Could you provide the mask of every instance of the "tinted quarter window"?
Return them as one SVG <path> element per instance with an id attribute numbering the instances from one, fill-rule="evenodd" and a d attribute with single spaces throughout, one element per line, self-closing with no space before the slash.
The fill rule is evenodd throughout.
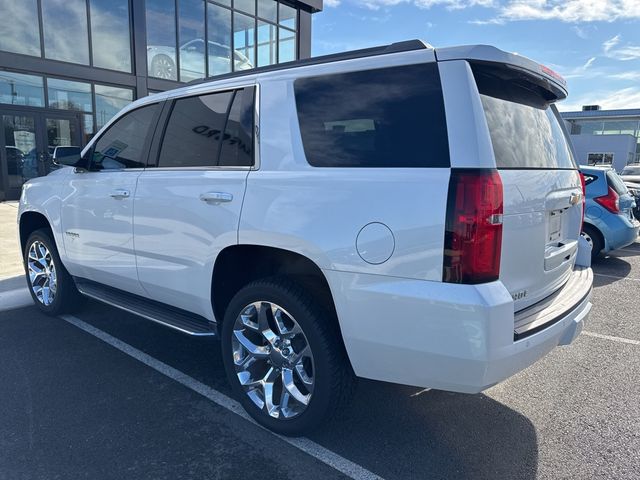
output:
<path id="1" fill-rule="evenodd" d="M 295 80 L 295 93 L 299 123 L 307 161 L 315 167 L 449 167 L 448 141 L 443 99 L 438 70 L 436 63 L 431 63 L 329 75 Z"/>
<path id="2" fill-rule="evenodd" d="M 253 165 L 253 141 L 254 119 L 254 92 L 255 88 L 252 87 L 236 91 L 230 111 L 222 144 L 219 165 L 224 166 L 249 166 Z"/>
<path id="3" fill-rule="evenodd" d="M 217 93 L 180 99 L 176 100 L 166 129 L 161 149 L 158 167 L 201 167 L 217 165 L 220 142 L 225 125 L 228 109 L 233 96 L 233 91 Z"/>
<path id="4" fill-rule="evenodd" d="M 126 114 L 115 122 L 100 138 L 96 143 L 92 153 L 91 169 L 96 170 L 132 168 L 145 168 L 147 152 L 145 149 L 146 141 L 152 126 L 155 126 L 155 120 L 159 107 L 158 103 L 134 110 Z"/>

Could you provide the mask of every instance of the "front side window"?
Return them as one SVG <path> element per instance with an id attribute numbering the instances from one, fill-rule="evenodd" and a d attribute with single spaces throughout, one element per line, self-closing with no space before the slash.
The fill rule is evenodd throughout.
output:
<path id="1" fill-rule="evenodd" d="M 145 168 L 147 152 L 145 148 L 147 138 L 154 123 L 159 107 L 158 103 L 133 110 L 114 122 L 95 144 L 92 155 L 90 169 L 95 170 L 106 170 L 132 168 Z"/>
<path id="2" fill-rule="evenodd" d="M 253 165 L 253 128 L 254 88 L 246 88 L 235 91 L 222 92 L 179 99 L 174 104 L 164 136 L 157 166 L 177 168 L 225 166 L 230 167 Z"/>
<path id="3" fill-rule="evenodd" d="M 450 165 L 443 97 L 437 65 L 432 63 L 303 78 L 295 80 L 295 95 L 300 128 L 307 161 L 314 167 L 367 167 L 371 168 L 430 167 L 446 167 Z"/>

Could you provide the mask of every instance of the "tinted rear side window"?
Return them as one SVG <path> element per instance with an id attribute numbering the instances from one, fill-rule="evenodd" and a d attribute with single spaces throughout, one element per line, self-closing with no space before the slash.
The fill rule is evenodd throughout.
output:
<path id="1" fill-rule="evenodd" d="M 306 158 L 313 167 L 446 167 L 450 166 L 447 132 L 442 93 L 437 65 L 433 63 L 336 74 L 295 80 L 295 92 L 298 116 Z"/>
<path id="2" fill-rule="evenodd" d="M 566 137 L 560 125 L 560 119 L 554 110 L 544 97 L 544 91 L 537 89 L 521 77 L 505 77 L 505 72 L 496 68 L 495 76 L 490 68 L 474 66 L 474 72 L 486 118 L 493 147 L 497 168 L 532 169 L 577 169 Z"/>
<path id="3" fill-rule="evenodd" d="M 233 97 L 233 92 L 224 92 L 191 97 L 176 100 L 164 136 L 158 164 L 159 167 L 204 167 L 217 165 L 219 147 L 230 101 Z"/>
<path id="4" fill-rule="evenodd" d="M 628 190 L 624 182 L 615 171 L 610 170 L 606 172 L 608 183 L 618 195 L 624 195 L 628 193 Z"/>

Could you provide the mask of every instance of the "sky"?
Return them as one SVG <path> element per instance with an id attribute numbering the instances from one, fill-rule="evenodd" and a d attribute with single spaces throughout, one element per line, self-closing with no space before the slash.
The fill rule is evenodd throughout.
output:
<path id="1" fill-rule="evenodd" d="M 558 106 L 561 111 L 580 110 L 582 105 L 598 104 L 604 109 L 627 108 L 640 108 L 640 0 L 324 0 L 324 11 L 313 15 L 312 52 L 314 56 L 351 50 L 417 38 L 439 47 L 467 44 L 490 44 L 507 51 L 518 53 L 548 66 L 562 75 L 568 81 L 569 97 Z"/>

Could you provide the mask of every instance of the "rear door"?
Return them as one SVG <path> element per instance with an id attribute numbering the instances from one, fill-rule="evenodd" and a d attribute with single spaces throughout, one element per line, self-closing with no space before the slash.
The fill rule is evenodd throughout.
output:
<path id="1" fill-rule="evenodd" d="M 180 98 L 173 102 L 163 135 L 153 141 L 152 155 L 158 158 L 139 178 L 135 199 L 134 229 L 138 275 L 148 297 L 213 319 L 211 292 L 213 266 L 219 252 L 226 247 L 237 243 L 238 227 L 248 173 L 254 163 L 253 127 L 255 87 L 248 87 Z"/>
<path id="2" fill-rule="evenodd" d="M 495 160 L 504 187 L 504 217 L 500 279 L 514 298 L 516 312 L 548 296 L 565 283 L 573 271 L 581 228 L 583 205 L 581 181 L 561 119 L 554 105 L 549 103 L 550 94 L 520 71 L 484 64 L 472 64 L 472 71 L 478 88 Z"/>

